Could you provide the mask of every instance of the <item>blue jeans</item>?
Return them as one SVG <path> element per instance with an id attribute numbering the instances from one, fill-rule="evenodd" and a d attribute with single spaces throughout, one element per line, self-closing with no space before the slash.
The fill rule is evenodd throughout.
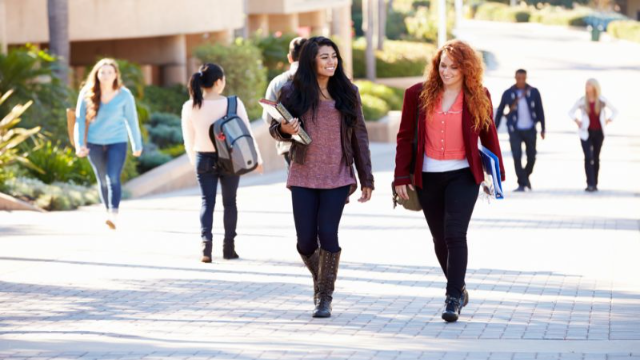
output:
<path id="1" fill-rule="evenodd" d="M 198 152 L 196 155 L 196 167 L 197 179 L 201 190 L 202 198 L 202 204 L 200 213 L 201 233 L 201 237 L 202 241 L 212 241 L 212 236 L 213 217 L 216 199 L 218 180 L 221 185 L 224 210 L 223 222 L 225 231 L 224 242 L 233 242 L 236 236 L 237 214 L 236 196 L 239 183 L 240 177 L 236 175 L 230 175 L 219 172 L 216 167 L 218 154 L 214 152 Z"/>
<path id="2" fill-rule="evenodd" d="M 104 145 L 94 144 L 88 143 L 87 145 L 89 152 L 88 158 L 93 169 L 98 183 L 100 197 L 107 210 L 113 212 L 117 212 L 121 198 L 121 176 L 126 158 L 127 152 L 127 142 Z"/>
<path id="3" fill-rule="evenodd" d="M 344 207 L 349 194 L 350 186 L 345 186 L 333 189 L 317 189 L 291 186 L 294 219 L 297 236 L 297 248 L 299 253 L 306 256 L 311 255 L 319 246 L 324 250 L 333 253 L 340 252 L 338 240 L 338 230 Z"/>

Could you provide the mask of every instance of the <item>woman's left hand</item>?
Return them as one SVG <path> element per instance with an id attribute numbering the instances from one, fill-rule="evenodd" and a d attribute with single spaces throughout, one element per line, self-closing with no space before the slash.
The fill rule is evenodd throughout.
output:
<path id="1" fill-rule="evenodd" d="M 135 157 L 140 157 L 142 153 L 142 150 L 137 150 L 139 151 L 134 151 L 132 155 Z"/>
<path id="2" fill-rule="evenodd" d="M 363 187 L 362 190 L 362 194 L 359 200 L 358 201 L 362 203 L 366 202 L 370 200 L 372 195 L 372 188 L 368 187 Z"/>
<path id="3" fill-rule="evenodd" d="M 609 125 L 612 121 L 611 119 L 607 119 L 605 123 L 605 125 Z"/>

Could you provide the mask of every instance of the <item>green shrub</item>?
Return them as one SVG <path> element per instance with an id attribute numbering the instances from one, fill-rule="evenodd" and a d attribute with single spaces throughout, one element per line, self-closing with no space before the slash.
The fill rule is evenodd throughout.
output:
<path id="1" fill-rule="evenodd" d="M 46 210 L 52 211 L 61 210 L 70 210 L 75 209 L 80 206 L 95 204 L 100 202 L 98 193 L 96 187 L 88 187 L 84 186 L 58 182 L 48 185 L 37 179 L 29 178 L 16 178 L 8 181 L 3 188 L 3 191 L 12 196 L 35 205 Z"/>
<path id="2" fill-rule="evenodd" d="M 56 59 L 43 50 L 38 50 L 33 47 L 13 48 L 7 54 L 0 53 L 0 95 L 12 90 L 14 95 L 0 106 L 0 114 L 7 114 L 16 105 L 34 101 L 28 112 L 21 116 L 21 126 L 28 128 L 42 127 L 40 133 L 61 140 L 67 138 L 65 109 L 76 101 L 69 98 L 69 89 L 53 75 L 52 69 Z"/>
<path id="3" fill-rule="evenodd" d="M 563 7 L 555 6 L 546 6 L 533 12 L 530 19 L 531 22 L 536 22 L 548 25 L 579 26 L 584 27 L 586 25 L 585 19 L 593 13 L 592 9 L 584 7 L 578 7 L 569 10 Z"/>
<path id="4" fill-rule="evenodd" d="M 530 16 L 531 18 L 531 14 L 529 11 L 525 10 L 518 10 L 514 12 L 515 21 L 519 23 L 525 22 L 529 22 Z"/>
<path id="5" fill-rule="evenodd" d="M 150 140 L 155 144 L 161 148 L 167 147 L 182 143 L 183 141 L 181 125 L 181 119 L 176 115 L 168 113 L 153 113 L 147 125 L 146 125 Z"/>
<path id="6" fill-rule="evenodd" d="M 416 42 L 387 40 L 384 44 L 384 51 L 375 51 L 376 59 L 376 72 L 378 78 L 397 77 L 419 76 L 423 75 L 426 66 L 435 52 L 435 47 L 430 44 Z M 366 43 L 365 39 L 361 38 L 353 42 L 353 56 L 354 78 L 364 78 L 366 75 L 365 60 L 365 49 Z"/>
<path id="7" fill-rule="evenodd" d="M 263 64 L 267 69 L 267 81 L 269 81 L 289 68 L 289 64 L 287 56 L 290 42 L 298 35 L 294 34 L 285 34 L 281 36 L 272 35 L 264 37 L 255 37 L 252 41 L 260 50 L 262 54 Z"/>
<path id="8" fill-rule="evenodd" d="M 368 121 L 375 121 L 387 115 L 390 109 L 388 104 L 383 100 L 372 95 L 362 94 L 361 97 L 363 109 L 364 118 Z"/>
<path id="9" fill-rule="evenodd" d="M 148 107 L 150 114 L 162 112 L 174 114 L 180 116 L 184 102 L 189 99 L 189 94 L 187 88 L 182 85 L 176 85 L 169 87 L 162 87 L 151 85 L 144 87 L 144 102 Z"/>
<path id="10" fill-rule="evenodd" d="M 21 122 L 21 117 L 32 104 L 31 100 L 24 105 L 16 104 L 8 113 L 0 112 L 0 186 L 3 181 L 14 177 L 12 164 L 20 164 L 36 171 L 43 172 L 26 157 L 26 152 L 18 149 L 24 142 L 40 131 L 40 127 L 29 129 L 19 128 L 15 127 Z M 2 106 L 12 94 L 12 89 L 5 93 L 0 93 L 0 106 Z"/>
<path id="11" fill-rule="evenodd" d="M 90 164 L 87 160 L 77 157 L 74 150 L 69 147 L 62 146 L 60 142 L 54 143 L 50 140 L 41 144 L 29 153 L 28 159 L 42 171 L 29 170 L 29 176 L 38 179 L 46 184 L 51 184 L 55 182 L 75 183 L 81 185 L 89 185 L 95 182 L 92 168 Z"/>
<path id="12" fill-rule="evenodd" d="M 387 17 L 385 30 L 387 39 L 392 40 L 399 40 L 404 38 L 408 36 L 408 32 L 407 27 L 405 20 L 408 14 L 392 10 L 388 12 Z"/>
<path id="13" fill-rule="evenodd" d="M 356 81 L 355 84 L 358 88 L 361 95 L 369 95 L 378 98 L 382 100 L 388 105 L 389 109 L 394 110 L 401 110 L 403 102 L 402 95 L 398 96 L 396 91 L 395 91 L 390 87 L 383 85 L 379 84 L 375 84 L 369 81 L 364 81 Z"/>
<path id="14" fill-rule="evenodd" d="M 636 21 L 628 20 L 626 21 L 622 20 L 614 21 L 608 24 L 607 31 L 610 35 L 616 38 L 627 40 L 640 43 L 640 22 Z"/>
<path id="15" fill-rule="evenodd" d="M 425 41 L 433 44 L 437 43 L 438 35 L 438 20 L 434 12 L 425 7 L 420 7 L 413 15 L 409 16 L 405 19 L 405 22 L 409 36 L 409 39 L 417 41 Z M 449 39 L 453 37 L 450 31 L 453 27 L 454 17 L 447 17 L 447 38 Z"/>
<path id="16" fill-rule="evenodd" d="M 158 148 L 155 144 L 151 143 L 147 143 L 145 146 L 145 150 L 142 155 L 138 159 L 138 164 L 137 169 L 141 174 L 146 172 L 154 168 L 162 165 L 172 160 L 172 156 L 160 152 Z"/>
<path id="17" fill-rule="evenodd" d="M 475 13 L 475 18 L 479 20 L 485 20 L 494 21 L 498 20 L 500 13 L 504 13 L 509 7 L 505 4 L 493 2 L 488 2 L 483 4 L 479 5 Z"/>
<path id="18" fill-rule="evenodd" d="M 211 44 L 198 47 L 195 51 L 195 56 L 203 63 L 210 62 L 215 63 L 223 67 L 226 75 L 226 84 L 225 94 L 232 95 L 238 95 L 245 105 L 250 119 L 257 119 L 261 117 L 262 109 L 258 102 L 259 99 L 263 97 L 266 90 L 266 70 L 263 66 L 261 53 L 259 48 L 249 42 L 238 39 L 235 43 L 229 46 L 225 46 L 220 44 Z"/>
<path id="19" fill-rule="evenodd" d="M 162 153 L 170 156 L 173 158 L 175 158 L 184 154 L 185 153 L 185 149 L 184 144 L 177 144 L 166 148 L 160 149 L 158 150 Z"/>

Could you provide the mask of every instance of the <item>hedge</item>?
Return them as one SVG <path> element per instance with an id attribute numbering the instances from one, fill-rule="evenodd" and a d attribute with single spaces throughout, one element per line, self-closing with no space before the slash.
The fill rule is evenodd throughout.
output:
<path id="1" fill-rule="evenodd" d="M 627 40 L 640 43 L 640 22 L 636 21 L 628 20 L 621 20 L 617 21 L 614 21 L 608 24 L 607 33 L 616 38 Z"/>
<path id="2" fill-rule="evenodd" d="M 388 40 L 384 42 L 384 51 L 375 51 L 376 59 L 376 74 L 378 78 L 421 76 L 431 58 L 435 52 L 435 46 L 430 44 L 418 42 Z M 365 53 L 366 41 L 363 37 L 353 42 L 353 70 L 355 78 L 362 78 L 366 77 Z"/>
<path id="3" fill-rule="evenodd" d="M 46 184 L 38 179 L 20 177 L 8 180 L 4 185 L 2 190 L 8 194 L 19 199 L 33 204 L 48 211 L 61 210 L 72 210 L 82 206 L 96 204 L 100 202 L 99 196 L 96 188 L 66 183 L 56 182 L 52 184 Z"/>
<path id="4" fill-rule="evenodd" d="M 361 97 L 363 109 L 363 113 L 366 120 L 371 121 L 375 121 L 387 115 L 390 109 L 388 104 L 383 100 L 379 98 L 372 95 L 366 94 L 361 94 Z"/>
<path id="5" fill-rule="evenodd" d="M 586 26 L 588 18 L 594 15 L 594 10 L 584 7 L 577 7 L 571 10 L 556 6 L 546 6 L 540 9 L 533 7 L 523 7 L 521 6 L 513 8 L 503 3 L 490 2 L 479 5 L 475 13 L 475 18 L 481 20 L 512 22 L 535 22 L 550 25 L 579 26 Z"/>

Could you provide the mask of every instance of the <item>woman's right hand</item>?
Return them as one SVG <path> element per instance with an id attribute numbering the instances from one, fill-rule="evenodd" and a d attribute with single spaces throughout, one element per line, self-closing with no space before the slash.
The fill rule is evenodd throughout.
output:
<path id="1" fill-rule="evenodd" d="M 298 119 L 299 118 L 295 118 L 288 122 L 289 123 L 282 122 L 280 125 L 281 131 L 290 135 L 297 135 L 300 129 L 300 123 Z"/>
<path id="2" fill-rule="evenodd" d="M 577 119 L 574 120 L 578 127 L 579 128 L 583 127 L 582 126 L 582 121 L 581 121 Z"/>
<path id="3" fill-rule="evenodd" d="M 83 146 L 76 149 L 76 155 L 79 157 L 86 157 L 89 153 L 89 149 L 85 146 Z"/>
<path id="4" fill-rule="evenodd" d="M 409 200 L 409 198 L 407 188 L 408 187 L 413 191 L 415 190 L 413 186 L 414 185 L 408 184 L 410 185 L 401 185 L 395 186 L 395 190 L 398 195 L 403 199 L 405 200 Z"/>

